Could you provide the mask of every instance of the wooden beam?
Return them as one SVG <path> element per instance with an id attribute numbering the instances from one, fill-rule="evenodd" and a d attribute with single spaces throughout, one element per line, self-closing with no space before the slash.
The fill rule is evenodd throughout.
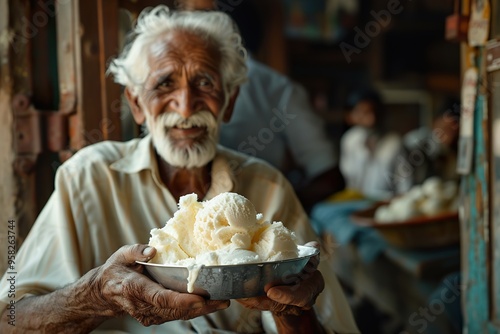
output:
<path id="1" fill-rule="evenodd" d="M 58 57 L 59 96 L 59 110 L 66 114 L 70 114 L 75 113 L 76 101 L 77 98 L 75 52 L 76 34 L 77 26 L 75 22 L 75 7 L 74 2 L 64 2 L 56 1 L 56 22 Z"/>
<path id="2" fill-rule="evenodd" d="M 15 158 L 13 134 L 13 113 L 11 105 L 12 88 L 10 80 L 10 72 L 9 51 L 10 47 L 9 24 L 9 0 L 0 0 L 0 111 L 0 146 L 0 150 L 3 157 L 0 161 L 0 183 L 3 185 L 0 188 L 0 206 L 2 209 L 2 221 L 0 225 L 0 243 L 2 246 L 0 253 L 7 254 L 8 236 L 9 229 L 7 220 L 12 219 L 16 219 L 16 213 L 15 206 L 17 185 L 14 177 L 14 171 L 13 167 Z M 7 256 L 0 257 L 0 271 L 4 272 L 7 267 Z"/>
<path id="3" fill-rule="evenodd" d="M 17 1 L 11 0 L 0 0 L 0 140 L 0 150 L 2 154 L 0 161 L 0 206 L 2 210 L 2 222 L 0 226 L 0 244 L 3 248 L 0 252 L 7 255 L 8 235 L 14 233 L 17 248 L 20 246 L 37 215 L 35 186 L 35 175 L 22 172 L 33 167 L 36 160 L 32 160 L 33 156 L 19 156 L 16 151 L 16 135 L 15 131 L 16 115 L 20 100 L 24 102 L 22 107 L 28 107 L 31 93 L 31 66 L 29 58 L 31 41 L 36 35 L 36 30 L 30 30 L 30 8 L 28 0 Z M 5 271 L 7 262 L 7 257 L 0 258 L 0 271 Z M 8 224 L 8 220 L 14 220 L 13 224 Z"/>
<path id="4" fill-rule="evenodd" d="M 98 17 L 100 60 L 101 69 L 100 78 L 102 88 L 101 92 L 103 96 L 101 100 L 102 115 L 101 128 L 104 138 L 108 140 L 122 140 L 121 123 L 121 102 L 120 104 L 121 91 L 120 86 L 113 82 L 113 78 L 106 75 L 107 65 L 111 58 L 115 56 L 119 53 L 119 21 L 119 15 L 118 0 L 98 0 L 97 10 L 98 12 Z"/>
<path id="5" fill-rule="evenodd" d="M 78 98 L 77 113 L 80 124 L 79 135 L 84 146 L 105 140 L 104 135 L 101 129 L 102 111 L 102 94 L 101 73 L 99 35 L 99 26 L 96 24 L 98 0 L 82 1 L 77 0 L 75 8 L 77 12 L 75 16 L 79 28 L 76 32 L 77 36 L 77 41 L 75 51 L 76 56 L 77 72 Z"/>

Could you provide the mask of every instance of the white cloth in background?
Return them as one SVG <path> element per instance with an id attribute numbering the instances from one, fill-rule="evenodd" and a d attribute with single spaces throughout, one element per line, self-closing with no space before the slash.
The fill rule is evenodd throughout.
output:
<path id="1" fill-rule="evenodd" d="M 396 159 L 401 150 L 402 146 L 400 137 L 395 134 L 387 134 L 378 140 L 377 145 L 372 153 L 366 146 L 367 139 L 371 131 L 359 126 L 354 126 L 347 131 L 341 138 L 341 152 L 339 166 L 346 183 L 346 188 L 356 190 L 365 195 L 366 197 L 376 199 L 387 199 L 393 195 L 393 175 Z"/>

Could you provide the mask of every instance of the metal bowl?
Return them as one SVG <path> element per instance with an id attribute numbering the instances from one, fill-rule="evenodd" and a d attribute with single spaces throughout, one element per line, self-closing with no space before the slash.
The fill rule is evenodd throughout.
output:
<path id="1" fill-rule="evenodd" d="M 303 269 L 311 257 L 319 256 L 319 250 L 313 247 L 299 246 L 299 258 L 278 261 L 229 265 L 201 266 L 193 287 L 195 291 L 191 292 L 213 300 L 222 300 L 254 297 L 266 294 L 264 288 L 268 286 L 283 284 L 289 284 L 295 282 L 296 277 Z M 148 273 L 159 283 L 166 288 L 180 292 L 187 293 L 189 270 L 186 266 L 166 265 L 137 261 L 137 263 L 144 265 Z"/>

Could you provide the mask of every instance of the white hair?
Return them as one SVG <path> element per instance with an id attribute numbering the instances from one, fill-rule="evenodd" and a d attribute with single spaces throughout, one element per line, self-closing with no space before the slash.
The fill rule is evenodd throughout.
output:
<path id="1" fill-rule="evenodd" d="M 157 41 L 160 36 L 172 31 L 184 31 L 191 32 L 212 43 L 217 47 L 221 55 L 220 68 L 226 99 L 233 93 L 236 88 L 246 81 L 247 76 L 246 57 L 246 51 L 242 44 L 241 37 L 235 24 L 227 14 L 221 12 L 185 11 L 170 11 L 167 6 L 161 5 L 156 7 L 144 9 L 139 16 L 135 27 L 132 33 L 135 38 L 125 47 L 120 55 L 109 64 L 108 72 L 113 74 L 116 82 L 131 89 L 133 95 L 138 95 L 140 87 L 144 84 L 149 73 L 148 57 L 143 54 L 150 51 L 149 45 Z"/>
<path id="2" fill-rule="evenodd" d="M 186 168 L 202 167 L 212 160 L 216 156 L 220 122 L 222 121 L 222 115 L 217 119 L 208 111 L 200 111 L 185 119 L 177 113 L 173 112 L 162 113 L 155 118 L 148 112 L 145 113 L 149 130 L 151 134 L 153 143 L 158 154 L 169 164 L 175 167 Z M 184 127 L 190 127 L 194 126 L 199 127 L 206 127 L 208 136 L 201 141 L 194 143 L 191 147 L 183 148 L 177 147 L 169 135 L 170 129 L 174 127 Z"/>

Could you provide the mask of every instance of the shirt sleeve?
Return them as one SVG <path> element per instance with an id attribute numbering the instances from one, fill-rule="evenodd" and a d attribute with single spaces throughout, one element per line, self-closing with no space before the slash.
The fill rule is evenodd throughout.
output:
<path id="1" fill-rule="evenodd" d="M 74 194 L 70 176 L 66 177 L 65 173 L 61 167 L 56 175 L 55 190 L 40 214 L 22 245 L 16 257 L 14 293 L 9 293 L 10 287 L 4 275 L 0 283 L 0 307 L 2 311 L 12 301 L 16 302 L 28 295 L 40 295 L 49 293 L 77 280 L 82 274 L 83 268 L 77 246 L 87 246 L 82 238 L 77 238 L 76 221 L 86 221 L 79 198 Z M 84 222 L 81 226 L 85 226 Z"/>
<path id="2" fill-rule="evenodd" d="M 292 83 L 286 103 L 283 107 L 284 112 L 283 115 L 288 118 L 289 122 L 285 129 L 285 133 L 287 142 L 294 160 L 301 168 L 305 170 L 307 177 L 311 179 L 325 171 L 336 166 L 338 159 L 338 154 L 335 149 L 333 141 L 327 136 L 325 125 L 321 118 L 317 115 L 313 109 L 306 91 L 302 86 L 296 83 Z"/>

